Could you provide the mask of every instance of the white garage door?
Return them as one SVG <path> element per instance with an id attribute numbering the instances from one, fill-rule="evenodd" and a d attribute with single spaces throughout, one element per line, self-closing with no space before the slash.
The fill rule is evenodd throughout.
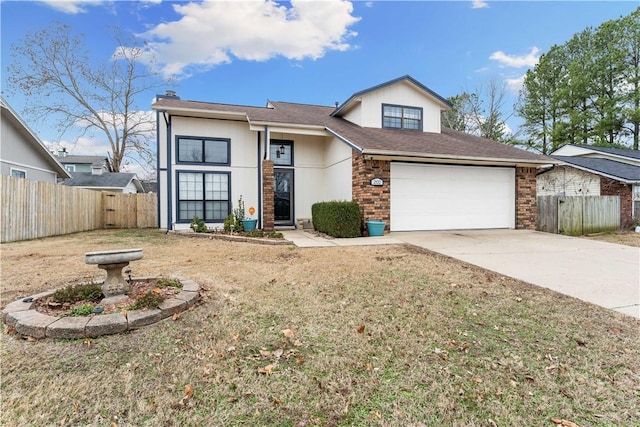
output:
<path id="1" fill-rule="evenodd" d="M 391 217 L 390 230 L 395 231 L 426 230 L 478 229 L 493 228 L 515 228 L 515 168 L 391 163 Z"/>

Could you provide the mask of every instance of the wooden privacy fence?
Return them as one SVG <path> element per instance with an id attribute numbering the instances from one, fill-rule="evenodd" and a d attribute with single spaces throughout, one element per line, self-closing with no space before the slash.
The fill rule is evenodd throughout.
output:
<path id="1" fill-rule="evenodd" d="M 538 213 L 537 230 L 559 234 L 572 235 L 580 235 L 598 232 L 619 230 L 620 226 L 620 196 L 539 196 L 537 199 Z"/>
<path id="2" fill-rule="evenodd" d="M 102 192 L 43 182 L 34 181 L 2 175 L 0 179 L 0 242 L 11 242 L 106 228 L 150 228 L 157 227 L 157 197 L 155 193 L 143 194 L 129 194 Z"/>

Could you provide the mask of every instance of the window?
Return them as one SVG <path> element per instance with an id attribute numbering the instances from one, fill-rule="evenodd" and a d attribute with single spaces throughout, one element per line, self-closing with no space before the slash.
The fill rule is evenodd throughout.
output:
<path id="1" fill-rule="evenodd" d="M 422 109 L 420 108 L 383 104 L 383 128 L 414 130 L 422 130 Z"/>
<path id="2" fill-rule="evenodd" d="M 76 170 L 76 165 L 65 165 L 65 169 L 69 172 L 75 172 Z"/>
<path id="3" fill-rule="evenodd" d="M 274 163 L 274 165 L 285 166 L 293 166 L 293 141 L 277 140 L 271 140 L 270 145 L 270 158 Z"/>
<path id="4" fill-rule="evenodd" d="M 230 174 L 225 172 L 177 172 L 178 186 L 178 222 L 190 222 L 195 215 L 206 222 L 222 222 L 230 213 L 230 207 L 229 198 L 230 188 L 229 184 L 230 178 Z"/>
<path id="5" fill-rule="evenodd" d="M 229 151 L 230 145 L 230 139 L 210 138 L 177 137 L 177 163 L 201 163 L 221 165 L 228 165 L 230 155 Z"/>
<path id="6" fill-rule="evenodd" d="M 22 178 L 26 178 L 26 171 L 24 170 L 17 169 L 11 168 L 10 172 L 12 177 Z"/>

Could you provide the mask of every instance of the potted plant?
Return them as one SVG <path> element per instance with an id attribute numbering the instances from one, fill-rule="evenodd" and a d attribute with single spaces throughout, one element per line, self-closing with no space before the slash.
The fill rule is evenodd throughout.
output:
<path id="1" fill-rule="evenodd" d="M 371 220 L 367 220 L 366 223 L 367 229 L 369 236 L 382 236 L 384 233 L 386 222 L 384 221 Z"/>
<path id="2" fill-rule="evenodd" d="M 254 219 L 249 217 L 245 217 L 242 221 L 244 231 L 248 232 L 256 229 L 257 221 L 257 219 Z M 250 206 L 248 210 L 250 215 L 253 215 L 255 212 L 255 208 Z"/>
<path id="3" fill-rule="evenodd" d="M 245 205 L 241 195 L 239 198 L 237 208 L 233 209 L 233 216 L 235 217 L 236 227 L 236 231 L 243 231 L 247 232 L 250 231 L 255 230 L 257 223 L 257 219 L 253 219 L 245 216 Z M 252 216 L 255 211 L 254 207 L 250 207 L 249 212 Z"/>

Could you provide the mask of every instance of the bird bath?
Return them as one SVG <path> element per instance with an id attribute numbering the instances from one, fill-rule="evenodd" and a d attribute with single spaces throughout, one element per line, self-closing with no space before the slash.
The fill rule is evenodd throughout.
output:
<path id="1" fill-rule="evenodd" d="M 130 261 L 138 260 L 143 258 L 143 250 L 138 248 L 136 249 L 127 249 L 104 251 L 98 251 L 85 253 L 85 263 L 90 264 L 97 264 L 98 268 L 105 270 L 108 274 L 102 286 L 102 291 L 105 297 L 103 303 L 107 302 L 112 303 L 125 298 L 129 288 L 128 284 L 124 279 L 122 275 L 122 269 L 129 265 Z"/>

